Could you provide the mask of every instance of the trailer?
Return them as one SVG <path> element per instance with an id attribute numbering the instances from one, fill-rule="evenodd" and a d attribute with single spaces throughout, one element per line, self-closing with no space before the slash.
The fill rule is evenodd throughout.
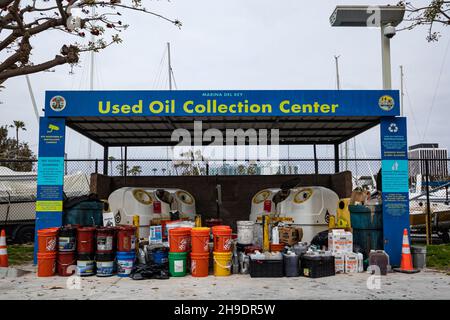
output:
<path id="1" fill-rule="evenodd" d="M 36 210 L 36 202 L 37 172 L 18 172 L 5 167 L 0 167 L 0 228 L 5 229 L 8 238 L 11 242 L 18 243 L 28 243 L 34 241 Z M 90 193 L 90 189 L 89 176 L 80 172 L 64 176 L 64 194 L 68 197 L 86 195 Z"/>

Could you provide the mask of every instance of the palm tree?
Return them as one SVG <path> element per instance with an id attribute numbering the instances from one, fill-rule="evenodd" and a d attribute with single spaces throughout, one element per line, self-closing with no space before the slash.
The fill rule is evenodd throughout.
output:
<path id="1" fill-rule="evenodd" d="M 16 132 L 16 136 L 17 150 L 19 150 L 19 130 L 27 131 L 26 130 L 25 123 L 22 121 L 18 120 L 14 120 L 13 122 L 14 124 L 9 126 L 12 128 L 15 128 Z"/>
<path id="2" fill-rule="evenodd" d="M 137 176 L 141 174 L 142 173 L 142 169 L 141 166 L 133 166 L 132 168 L 128 170 L 128 174 L 133 176 Z"/>

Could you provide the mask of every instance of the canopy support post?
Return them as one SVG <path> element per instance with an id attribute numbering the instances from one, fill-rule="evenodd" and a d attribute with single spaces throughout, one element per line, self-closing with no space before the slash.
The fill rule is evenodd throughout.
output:
<path id="1" fill-rule="evenodd" d="M 109 151 L 109 147 L 106 145 L 104 145 L 103 154 L 103 175 L 108 175 L 108 165 Z"/>
<path id="2" fill-rule="evenodd" d="M 123 176 L 125 177 L 127 176 L 127 172 L 128 164 L 127 166 L 128 154 L 128 148 L 129 147 L 125 146 L 124 155 L 124 159 Z"/>
<path id="3" fill-rule="evenodd" d="M 339 144 L 334 144 L 334 161 L 335 173 L 339 173 L 340 171 L 340 166 L 339 149 Z"/>
<path id="4" fill-rule="evenodd" d="M 316 175 L 319 174 L 318 160 L 317 157 L 317 148 L 316 144 L 313 145 L 314 157 L 314 161 L 315 173 Z"/>

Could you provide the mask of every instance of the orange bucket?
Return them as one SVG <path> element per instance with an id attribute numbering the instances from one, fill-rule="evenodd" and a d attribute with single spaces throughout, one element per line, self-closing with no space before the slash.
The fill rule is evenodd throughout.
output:
<path id="1" fill-rule="evenodd" d="M 189 228 L 175 228 L 169 230 L 169 238 L 170 252 L 189 252 L 190 250 L 190 241 L 191 229 Z"/>
<path id="2" fill-rule="evenodd" d="M 38 252 L 41 253 L 56 252 L 57 237 L 57 233 L 59 228 L 55 227 L 56 228 L 49 228 L 38 230 Z"/>
<path id="3" fill-rule="evenodd" d="M 191 275 L 194 277 L 206 277 L 208 276 L 209 266 L 209 253 L 191 253 Z"/>
<path id="4" fill-rule="evenodd" d="M 222 230 L 231 230 L 231 227 L 226 225 L 218 225 L 211 227 L 211 228 L 213 236 L 217 231 Z"/>
<path id="5" fill-rule="evenodd" d="M 285 247 L 285 244 L 284 243 L 276 244 L 270 243 L 270 251 L 272 252 L 276 252 L 283 251 Z"/>
<path id="6" fill-rule="evenodd" d="M 191 244 L 192 252 L 197 254 L 204 253 L 209 253 L 209 246 L 210 228 L 204 227 L 197 227 L 191 229 Z"/>
<path id="7" fill-rule="evenodd" d="M 232 232 L 231 228 L 227 229 L 222 229 L 216 230 L 214 234 L 214 251 L 217 252 L 229 252 L 231 251 L 232 243 Z"/>
<path id="8" fill-rule="evenodd" d="M 52 276 L 55 274 L 56 266 L 56 252 L 51 252 L 39 253 L 38 251 L 37 256 L 38 263 L 37 276 L 40 277 L 47 277 Z"/>

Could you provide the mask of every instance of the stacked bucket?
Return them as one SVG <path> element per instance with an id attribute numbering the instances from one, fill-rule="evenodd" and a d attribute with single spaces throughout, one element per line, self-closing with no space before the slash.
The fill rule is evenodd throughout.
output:
<path id="1" fill-rule="evenodd" d="M 38 268 L 37 273 L 38 277 L 46 277 L 53 276 L 56 270 L 57 246 L 56 247 L 57 241 L 58 228 L 49 228 L 38 230 L 38 250 L 37 254 Z"/>
<path id="2" fill-rule="evenodd" d="M 76 226 L 72 226 L 68 225 L 60 228 L 58 232 L 58 252 L 56 265 L 56 269 L 59 276 L 69 276 L 74 273 L 77 259 L 76 254 L 76 244 L 77 230 Z"/>
<path id="3" fill-rule="evenodd" d="M 209 246 L 210 232 L 210 228 L 204 227 L 196 227 L 191 229 L 191 245 L 192 249 L 191 256 L 191 275 L 194 277 L 207 277 L 209 269 Z"/>
<path id="4" fill-rule="evenodd" d="M 187 260 L 191 245 L 191 228 L 183 227 L 178 228 L 174 228 L 169 230 L 169 244 L 170 248 L 169 253 L 169 271 L 171 276 L 176 277 L 182 277 L 186 275 L 187 271 Z"/>
<path id="5" fill-rule="evenodd" d="M 228 226 L 221 225 L 223 226 L 216 226 L 212 227 L 212 231 L 214 244 L 213 256 L 214 264 L 214 276 L 228 276 L 231 274 L 232 260 L 232 229 Z"/>
<path id="6" fill-rule="evenodd" d="M 115 228 L 111 227 L 101 227 L 96 229 L 96 252 L 95 256 L 96 266 L 96 275 L 99 277 L 105 277 L 112 276 L 114 272 L 115 250 Z"/>
<path id="7" fill-rule="evenodd" d="M 61 276 L 71 276 L 76 271 L 77 276 L 91 276 L 96 274 L 100 277 L 112 276 L 117 270 L 117 275 L 121 277 L 128 277 L 133 269 L 136 256 L 136 226 L 104 227 L 81 227 L 78 225 L 69 225 L 58 228 L 49 228 L 38 230 L 38 250 L 37 254 L 38 266 L 37 276 L 42 277 L 52 276 L 56 273 Z"/>
<path id="8" fill-rule="evenodd" d="M 81 227 L 77 229 L 77 275 L 82 276 L 91 276 L 95 274 L 95 261 L 94 257 L 95 253 L 95 245 L 94 241 L 96 228 L 94 227 Z"/>
<path id="9" fill-rule="evenodd" d="M 134 266 L 134 262 L 136 258 L 136 226 L 122 226 L 118 227 L 117 234 L 117 275 L 120 277 L 129 277 Z"/>

